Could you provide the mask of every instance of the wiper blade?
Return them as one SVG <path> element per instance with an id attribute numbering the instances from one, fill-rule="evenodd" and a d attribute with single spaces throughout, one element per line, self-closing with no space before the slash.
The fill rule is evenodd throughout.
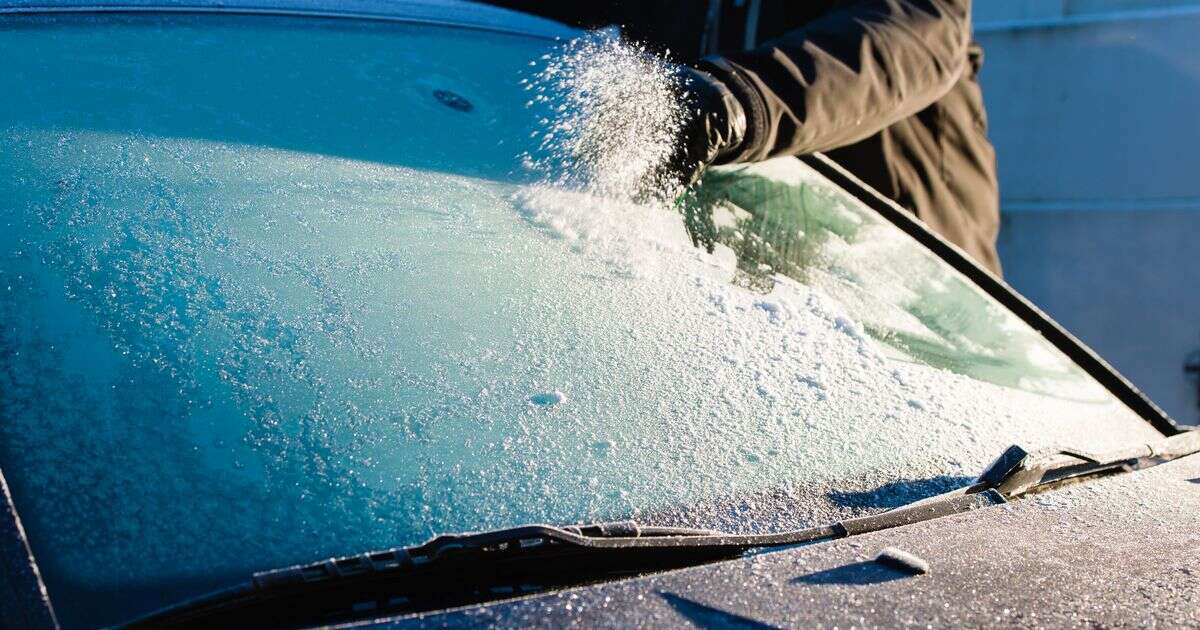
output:
<path id="1" fill-rule="evenodd" d="M 249 583 L 178 605 L 132 622 L 129 627 L 188 627 L 237 625 L 302 626 L 332 623 L 368 616 L 403 614 L 438 610 L 616 578 L 696 565 L 735 557 L 751 550 L 816 542 L 918 522 L 1004 502 L 1001 495 L 991 490 L 903 507 L 874 515 L 845 520 L 829 525 L 773 534 L 737 535 L 698 529 L 644 526 L 628 522 L 563 527 L 532 525 L 479 533 L 438 536 L 419 546 L 392 549 L 255 574 Z"/>
<path id="2" fill-rule="evenodd" d="M 131 623 L 127 627 L 204 627 L 234 625 L 291 627 L 330 623 L 370 614 L 422 612 L 492 600 L 623 575 L 690 565 L 737 554 L 741 547 L 716 545 L 695 551 L 677 541 L 719 537 L 719 532 L 691 528 L 645 527 L 628 521 L 566 527 L 530 525 L 479 533 L 440 535 L 418 546 L 385 550 L 253 574 L 251 582 L 169 608 Z M 653 540 L 647 551 L 634 543 Z"/>

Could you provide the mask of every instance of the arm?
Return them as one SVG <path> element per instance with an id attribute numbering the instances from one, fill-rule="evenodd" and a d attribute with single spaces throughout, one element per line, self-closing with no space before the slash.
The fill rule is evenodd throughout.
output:
<path id="1" fill-rule="evenodd" d="M 857 142 L 931 105 L 952 88 L 966 66 L 970 32 L 970 0 L 851 0 L 807 25 L 754 50 L 706 59 L 699 66 L 725 83 L 743 107 L 747 122 L 746 137 L 734 154 L 720 156 L 719 162 L 756 161 L 783 154 L 802 154 L 831 149 Z"/>

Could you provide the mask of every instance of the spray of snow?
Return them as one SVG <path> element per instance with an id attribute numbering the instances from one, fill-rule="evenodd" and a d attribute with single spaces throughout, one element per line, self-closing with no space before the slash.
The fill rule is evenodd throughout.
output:
<path id="1" fill-rule="evenodd" d="M 533 77 L 525 81 L 526 89 L 534 94 L 528 104 L 540 115 L 537 153 L 526 155 L 526 165 L 542 174 L 547 184 L 589 192 L 602 197 L 619 199 L 640 198 L 669 199 L 676 193 L 664 168 L 686 117 L 686 109 L 680 96 L 683 78 L 669 62 L 639 45 L 628 43 L 602 30 L 568 42 L 555 52 L 544 56 Z"/>

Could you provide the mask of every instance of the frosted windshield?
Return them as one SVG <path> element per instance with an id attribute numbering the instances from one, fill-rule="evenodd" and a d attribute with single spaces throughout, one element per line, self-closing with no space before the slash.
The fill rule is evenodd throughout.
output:
<path id="1" fill-rule="evenodd" d="M 885 508 L 963 484 L 1010 443 L 1100 450 L 1155 436 L 1153 430 L 1023 324 L 891 226 L 795 159 L 710 176 L 698 217 L 538 186 L 520 168 L 532 124 L 518 81 L 553 42 L 448 28 L 257 17 L 178 16 L 6 18 L 0 22 L 0 391 L 0 460 L 60 617 L 68 625 L 112 622 L 243 579 L 252 571 L 422 541 L 438 532 L 626 518 L 745 531 L 797 526 Z"/>

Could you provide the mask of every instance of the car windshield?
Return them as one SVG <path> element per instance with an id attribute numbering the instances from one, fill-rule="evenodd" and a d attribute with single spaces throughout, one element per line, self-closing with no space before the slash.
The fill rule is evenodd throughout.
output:
<path id="1" fill-rule="evenodd" d="M 140 14 L 0 17 L 0 461 L 58 615 L 67 625 L 109 624 L 283 565 L 421 542 L 434 534 L 517 525 L 623 519 L 747 532 L 806 525 L 890 507 L 962 485 L 1011 443 L 1105 450 L 1159 434 L 1024 323 L 874 212 L 793 157 L 711 174 L 699 217 L 540 185 L 521 166 L 535 122 L 520 82 L 555 41 L 443 26 L 292 17 Z"/>

